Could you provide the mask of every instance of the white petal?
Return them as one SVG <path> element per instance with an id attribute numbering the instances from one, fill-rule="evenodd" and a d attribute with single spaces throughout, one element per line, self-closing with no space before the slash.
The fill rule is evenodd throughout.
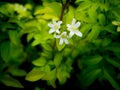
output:
<path id="1" fill-rule="evenodd" d="M 72 30 L 69 34 L 70 39 L 74 34 L 74 32 Z"/>
<path id="2" fill-rule="evenodd" d="M 71 31 L 71 25 L 67 25 L 67 30 L 70 31 Z"/>
<path id="3" fill-rule="evenodd" d="M 50 23 L 48 25 L 49 27 L 53 27 L 54 25 Z"/>
<path id="4" fill-rule="evenodd" d="M 55 34 L 54 35 L 55 38 L 60 38 L 60 36 Z"/>
<path id="5" fill-rule="evenodd" d="M 82 37 L 82 33 L 78 30 L 76 30 L 75 33 L 76 35 Z"/>
<path id="6" fill-rule="evenodd" d="M 79 22 L 77 22 L 75 25 L 76 29 L 77 28 L 82 24 Z"/>
<path id="7" fill-rule="evenodd" d="M 59 26 L 61 23 L 62 25 L 62 21 L 58 21 Z"/>
<path id="8" fill-rule="evenodd" d="M 60 35 L 62 35 L 66 36 L 67 34 L 67 32 L 65 31 Z"/>
<path id="9" fill-rule="evenodd" d="M 69 24 L 67 24 L 67 27 L 70 28 L 72 26 Z"/>
<path id="10" fill-rule="evenodd" d="M 54 29 L 50 29 L 49 32 L 50 35 L 52 33 L 56 31 Z"/>
<path id="11" fill-rule="evenodd" d="M 62 45 L 63 43 L 63 39 L 61 37 L 60 40 L 59 44 Z"/>
<path id="12" fill-rule="evenodd" d="M 70 44 L 69 43 L 67 39 L 64 39 L 64 41 L 66 44 Z"/>
<path id="13" fill-rule="evenodd" d="M 75 17 L 74 19 L 73 17 L 72 24 L 73 25 L 74 25 L 76 21 Z"/>
<path id="14" fill-rule="evenodd" d="M 53 24 L 56 24 L 56 20 L 52 20 Z"/>
<path id="15" fill-rule="evenodd" d="M 58 33 L 59 35 L 60 32 L 58 28 L 56 31 L 56 33 Z"/>

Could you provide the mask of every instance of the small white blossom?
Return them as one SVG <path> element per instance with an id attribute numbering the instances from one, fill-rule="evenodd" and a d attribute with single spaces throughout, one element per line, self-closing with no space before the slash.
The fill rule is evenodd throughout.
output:
<path id="1" fill-rule="evenodd" d="M 51 33 L 55 32 L 59 34 L 60 33 L 59 28 L 60 30 L 60 26 L 62 23 L 62 21 L 58 21 L 58 22 L 54 20 L 53 19 L 52 23 L 49 23 L 48 26 L 52 29 L 49 30 L 49 34 L 53 34 Z"/>
<path id="2" fill-rule="evenodd" d="M 70 37 L 71 37 L 75 34 L 78 36 L 82 37 L 82 33 L 78 30 L 80 29 L 78 29 L 81 24 L 80 22 L 76 22 L 76 18 L 75 20 L 74 17 L 71 24 L 67 24 L 67 30 L 70 31 L 69 36 Z"/>
<path id="3" fill-rule="evenodd" d="M 63 32 L 59 35 L 54 35 L 55 38 L 59 38 L 60 40 L 59 44 L 62 45 L 63 43 L 68 44 L 69 43 L 67 37 L 68 39 L 67 32 L 63 31 L 65 32 Z"/>

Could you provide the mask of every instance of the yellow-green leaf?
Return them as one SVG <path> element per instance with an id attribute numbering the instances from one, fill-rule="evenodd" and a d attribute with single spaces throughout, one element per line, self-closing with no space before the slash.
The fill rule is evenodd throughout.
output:
<path id="1" fill-rule="evenodd" d="M 36 68 L 36 67 L 32 69 L 27 75 L 25 79 L 26 80 L 33 82 L 41 79 L 45 74 L 46 73 L 40 70 L 42 69 L 38 68 Z"/>
<path id="2" fill-rule="evenodd" d="M 52 80 L 56 79 L 56 68 L 52 70 L 47 72 L 46 73 L 42 78 L 42 80 Z"/>
<path id="3" fill-rule="evenodd" d="M 105 25 L 106 21 L 105 15 L 103 14 L 99 14 L 98 16 L 99 22 L 101 25 Z"/>
<path id="4" fill-rule="evenodd" d="M 7 86 L 9 86 L 19 88 L 24 88 L 24 86 L 17 80 L 8 75 L 3 75 L 1 79 L 0 80 L 1 82 Z"/>
<path id="5" fill-rule="evenodd" d="M 61 53 L 57 53 L 54 58 L 54 63 L 57 68 L 61 63 L 62 59 L 62 54 Z"/>
<path id="6" fill-rule="evenodd" d="M 32 62 L 34 65 L 39 66 L 44 66 L 47 61 L 46 60 L 44 57 L 41 57 L 37 59 Z"/>
<path id="7" fill-rule="evenodd" d="M 91 32 L 89 33 L 87 39 L 89 40 L 87 41 L 92 41 L 97 38 L 100 32 L 101 27 L 98 25 L 94 25 L 92 28 Z"/>

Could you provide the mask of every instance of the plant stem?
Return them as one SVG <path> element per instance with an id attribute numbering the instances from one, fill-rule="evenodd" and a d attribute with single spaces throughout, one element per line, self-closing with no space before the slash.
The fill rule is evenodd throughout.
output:
<path id="1" fill-rule="evenodd" d="M 60 0 L 62 5 L 63 7 L 63 2 L 64 1 Z"/>
<path id="2" fill-rule="evenodd" d="M 62 9 L 60 19 L 62 21 L 65 10 L 67 7 L 70 1 L 71 0 L 66 0 L 66 3 L 64 5 L 62 2 Z"/>

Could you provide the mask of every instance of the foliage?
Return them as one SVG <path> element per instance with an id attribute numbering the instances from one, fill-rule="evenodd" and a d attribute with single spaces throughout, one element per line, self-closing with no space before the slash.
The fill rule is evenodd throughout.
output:
<path id="1" fill-rule="evenodd" d="M 120 28 L 120 1 L 118 0 L 58 0 L 40 0 L 40 4 L 37 4 L 33 1 L 29 2 L 26 0 L 25 4 L 15 2 L 17 3 L 0 2 L 0 82 L 6 85 L 6 86 L 10 86 L 20 88 L 24 88 L 21 82 L 14 77 L 25 77 L 25 80 L 33 82 L 40 80 L 46 81 L 48 85 L 50 85 L 56 88 L 56 81 L 58 80 L 60 84 L 65 84 L 68 78 L 70 78 L 72 72 L 77 76 L 79 84 L 82 89 L 87 89 L 91 85 L 97 80 L 100 82 L 108 81 L 114 89 L 119 90 L 120 88 L 120 56 L 120 32 L 119 34 Z M 49 28 L 48 24 L 52 22 L 52 20 L 61 21 L 63 22 L 60 28 L 60 33 L 65 31 L 68 33 L 66 26 L 68 24 L 70 24 L 74 17 L 81 24 L 80 27 L 77 27 L 77 30 L 82 33 L 82 37 L 77 37 L 79 36 L 74 35 L 70 38 L 68 38 L 69 44 L 59 44 L 59 39 L 54 38 L 54 34 L 49 34 Z M 26 62 L 32 63 L 30 67 L 28 67 L 29 71 L 20 67 Z M 79 69 L 80 73 L 75 72 L 75 67 L 72 65 L 75 64 Z M 35 90 L 41 90 L 40 88 L 36 87 Z M 39 49 L 35 47 L 41 48 Z M 22 37 L 27 36 L 24 38 Z"/>

